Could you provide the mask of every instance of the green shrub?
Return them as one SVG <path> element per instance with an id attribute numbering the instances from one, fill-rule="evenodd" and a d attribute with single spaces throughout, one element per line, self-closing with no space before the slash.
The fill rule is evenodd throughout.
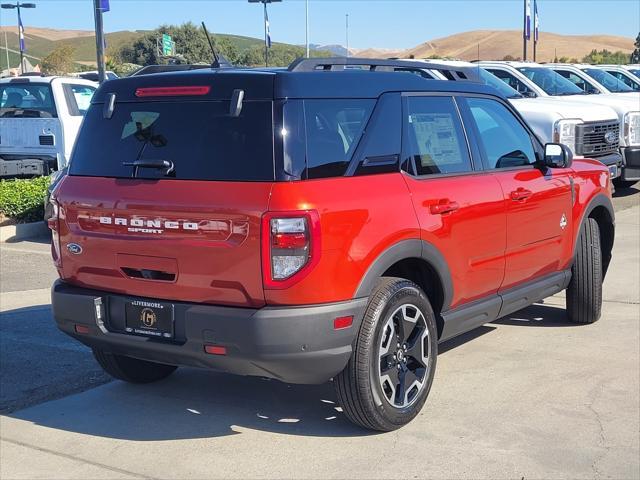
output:
<path id="1" fill-rule="evenodd" d="M 39 177 L 31 179 L 20 179 L 0 181 L 0 214 L 12 219 L 19 223 L 33 222 L 43 220 L 44 216 L 44 200 L 50 181 L 50 177 Z"/>

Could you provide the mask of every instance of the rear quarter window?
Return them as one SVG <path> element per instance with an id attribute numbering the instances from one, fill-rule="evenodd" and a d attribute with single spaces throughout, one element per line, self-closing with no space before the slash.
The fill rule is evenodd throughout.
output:
<path id="1" fill-rule="evenodd" d="M 109 119 L 103 118 L 103 104 L 94 104 L 89 108 L 71 160 L 70 175 L 124 178 L 133 176 L 134 168 L 123 163 L 139 160 L 166 160 L 173 163 L 175 170 L 167 175 L 164 170 L 149 168 L 138 168 L 136 178 L 158 179 L 244 181 L 270 181 L 274 179 L 272 101 L 245 101 L 240 115 L 236 118 L 229 115 L 229 101 L 212 101 L 202 102 L 193 101 L 189 102 L 136 102 L 116 104 L 113 116 Z"/>

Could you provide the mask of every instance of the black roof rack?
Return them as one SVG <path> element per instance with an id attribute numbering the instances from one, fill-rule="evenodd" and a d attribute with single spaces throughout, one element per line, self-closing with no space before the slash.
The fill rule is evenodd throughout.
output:
<path id="1" fill-rule="evenodd" d="M 302 58 L 295 61 L 289 66 L 288 70 L 292 72 L 305 72 L 320 71 L 324 70 L 329 71 L 338 71 L 347 69 L 347 67 L 358 66 L 369 67 L 368 71 L 396 71 L 397 69 L 410 70 L 414 69 L 419 70 L 430 69 L 429 62 L 418 62 L 409 60 L 387 59 L 378 59 L 347 57 L 331 57 L 327 58 Z"/>
<path id="2" fill-rule="evenodd" d="M 479 81 L 477 77 L 477 73 L 468 68 L 462 67 L 446 66 L 436 61 L 432 62 L 428 60 L 421 61 L 417 61 L 410 59 L 405 60 L 393 58 L 387 59 L 377 59 L 348 57 L 332 57 L 330 58 L 304 58 L 296 60 L 289 66 L 288 70 L 292 72 L 342 71 L 349 70 L 354 70 L 348 67 L 369 67 L 365 70 L 372 71 L 385 72 L 406 71 L 420 73 L 426 70 L 432 70 L 440 72 L 447 76 L 446 72 L 450 70 L 456 70 L 464 71 L 467 78 L 462 77 L 457 80 Z"/>

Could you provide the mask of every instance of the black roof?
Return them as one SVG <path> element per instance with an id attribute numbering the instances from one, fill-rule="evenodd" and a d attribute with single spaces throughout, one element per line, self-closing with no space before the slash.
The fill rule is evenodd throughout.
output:
<path id="1" fill-rule="evenodd" d="M 136 88 L 204 85 L 211 86 L 211 92 L 201 99 L 230 99 L 235 89 L 245 90 L 244 100 L 266 100 L 292 98 L 376 98 L 387 92 L 418 92 L 479 93 L 501 97 L 498 91 L 490 87 L 474 82 L 454 82 L 425 79 L 414 73 L 349 69 L 337 71 L 293 71 L 287 70 L 227 68 L 223 69 L 204 69 L 129 77 L 107 81 L 102 85 L 93 97 L 93 103 L 103 103 L 107 94 L 116 93 L 116 101 L 136 101 L 135 92 Z M 161 97 L 162 101 L 181 100 L 185 97 Z"/>

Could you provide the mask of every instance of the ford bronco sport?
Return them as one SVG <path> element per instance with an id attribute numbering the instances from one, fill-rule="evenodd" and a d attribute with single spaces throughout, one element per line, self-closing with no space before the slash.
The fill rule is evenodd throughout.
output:
<path id="1" fill-rule="evenodd" d="M 608 169 L 595 160 L 573 160 L 566 146 L 541 143 L 511 105 L 494 89 L 474 82 L 438 82 L 389 68 L 393 61 L 372 61 L 364 71 L 345 68 L 344 58 L 329 66 L 325 60 L 300 60 L 286 70 L 213 69 L 125 78 L 104 83 L 92 100 L 67 173 L 53 192 L 52 253 L 60 278 L 52 287 L 53 314 L 60 329 L 93 349 L 96 359 L 111 376 L 130 382 L 151 382 L 168 376 L 179 366 L 205 367 L 238 374 L 268 377 L 291 383 L 321 383 L 332 379 L 346 417 L 365 428 L 385 431 L 399 428 L 417 415 L 425 402 L 435 374 L 438 343 L 504 316 L 567 288 L 567 315 L 572 322 L 591 323 L 600 317 L 602 281 L 611 257 L 614 225 Z"/>

